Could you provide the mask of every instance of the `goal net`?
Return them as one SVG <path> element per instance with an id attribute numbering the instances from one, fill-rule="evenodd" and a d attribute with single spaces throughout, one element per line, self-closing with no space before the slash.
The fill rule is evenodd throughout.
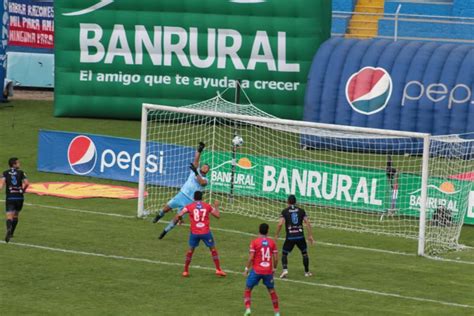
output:
<path id="1" fill-rule="evenodd" d="M 190 174 L 189 165 L 193 160 L 196 146 L 201 140 L 207 144 L 201 158 L 201 164 L 206 163 L 210 166 L 205 198 L 210 201 L 218 198 L 224 211 L 269 220 L 276 220 L 284 207 L 289 194 L 295 194 L 299 203 L 306 211 L 315 226 L 334 229 L 407 238 L 418 242 L 418 254 L 434 254 L 459 248 L 458 242 L 472 186 L 464 175 L 473 170 L 473 142 L 457 137 L 436 138 L 425 134 L 341 126 L 278 119 L 250 105 L 239 105 L 218 97 L 182 108 L 153 105 L 143 105 L 141 151 L 139 217 L 159 211 L 179 190 Z M 150 163 L 153 157 L 162 157 L 159 165 Z"/>

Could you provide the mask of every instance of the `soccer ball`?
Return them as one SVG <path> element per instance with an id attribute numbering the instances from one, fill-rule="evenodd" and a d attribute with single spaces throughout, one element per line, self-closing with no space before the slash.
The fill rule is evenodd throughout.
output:
<path id="1" fill-rule="evenodd" d="M 237 147 L 242 146 L 244 142 L 242 137 L 237 135 L 232 139 L 232 144 Z"/>

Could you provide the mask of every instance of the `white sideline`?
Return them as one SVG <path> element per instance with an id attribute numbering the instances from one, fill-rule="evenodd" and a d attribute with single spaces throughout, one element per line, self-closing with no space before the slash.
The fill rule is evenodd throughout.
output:
<path id="1" fill-rule="evenodd" d="M 415 254 L 410 253 L 386 250 L 382 249 L 357 246 L 325 242 L 317 241 L 316 244 L 331 247 L 350 249 L 358 250 L 381 253 L 404 256 L 410 256 L 414 258 Z M 90 214 L 106 216 L 123 218 L 132 219 L 136 219 L 136 216 L 127 215 L 94 211 L 73 208 L 69 208 L 46 205 L 37 204 L 29 203 L 25 203 L 25 205 L 37 207 L 44 208 L 59 210 L 63 210 L 73 212 Z M 455 263 L 462 264 L 474 265 L 474 262 L 454 259 L 450 259 L 430 256 L 425 256 L 425 258 L 439 262 Z M 248 236 L 255 236 L 255 234 L 235 230 L 213 227 L 212 229 L 216 231 L 220 231 L 230 233 L 238 234 Z M 163 223 L 169 223 L 169 221 L 160 221 Z M 465 246 L 465 247 L 469 249 L 473 247 Z M 2 202 L 5 200 L 0 200 Z M 189 226 L 185 224 L 184 226 Z"/>
<path id="2" fill-rule="evenodd" d="M 473 305 L 462 304 L 432 299 L 408 296 L 394 293 L 383 292 L 372 290 L 328 284 L 303 281 L 276 278 L 277 281 L 300 284 L 304 285 L 349 291 L 374 295 L 394 298 L 413 301 L 433 303 L 447 306 L 474 309 Z M 8 245 L 51 251 L 56 252 L 72 254 L 120 260 L 131 261 L 146 263 L 171 266 L 178 266 L 182 268 L 183 264 L 172 262 L 168 262 L 143 258 L 138 258 L 115 255 L 111 255 L 66 249 L 50 247 L 39 245 L 11 242 Z M 192 268 L 197 269 L 214 271 L 216 269 L 209 267 L 197 266 L 193 265 Z M 240 272 L 229 270 L 224 270 L 230 274 L 242 274 Z M 0 241 L 0 243 L 7 245 L 4 241 Z"/>

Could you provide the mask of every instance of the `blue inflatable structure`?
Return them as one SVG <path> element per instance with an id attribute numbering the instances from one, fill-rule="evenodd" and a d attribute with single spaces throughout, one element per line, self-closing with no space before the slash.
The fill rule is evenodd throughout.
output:
<path id="1" fill-rule="evenodd" d="M 323 123 L 428 133 L 435 135 L 460 134 L 460 137 L 474 138 L 474 47 L 469 45 L 429 43 L 415 41 L 363 40 L 332 38 L 323 44 L 314 58 L 308 81 L 305 103 L 304 120 Z M 421 144 L 409 140 L 393 139 L 375 140 L 346 139 L 344 147 L 365 151 L 382 150 L 401 153 L 421 153 Z M 301 139 L 304 146 L 318 148 L 324 147 L 328 142 L 317 136 L 306 136 Z"/>

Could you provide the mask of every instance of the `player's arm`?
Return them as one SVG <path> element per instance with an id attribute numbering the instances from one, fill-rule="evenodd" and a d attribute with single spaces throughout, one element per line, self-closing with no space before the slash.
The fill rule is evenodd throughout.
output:
<path id="1" fill-rule="evenodd" d="M 277 241 L 280 233 L 281 229 L 285 223 L 285 219 L 282 215 L 282 217 L 280 217 L 279 222 L 278 222 L 275 234 L 275 241 Z"/>
<path id="2" fill-rule="evenodd" d="M 6 180 L 4 176 L 3 175 L 0 179 L 0 190 L 3 189 L 3 188 L 5 184 Z"/>
<path id="3" fill-rule="evenodd" d="M 248 260 L 247 263 L 245 267 L 244 275 L 248 275 L 249 271 L 253 265 L 255 253 L 255 250 L 253 246 L 253 242 L 252 244 L 251 242 L 250 249 Z"/>
<path id="4" fill-rule="evenodd" d="M 26 191 L 30 184 L 28 178 L 27 180 L 26 176 L 25 174 L 22 182 L 22 188 L 23 192 L 27 192 Z"/>
<path id="5" fill-rule="evenodd" d="M 204 150 L 205 146 L 205 144 L 203 142 L 199 142 L 194 158 L 193 165 L 197 168 L 199 167 L 199 163 L 202 151 Z"/>
<path id="6" fill-rule="evenodd" d="M 310 244 L 314 244 L 314 240 L 313 236 L 312 227 L 309 219 L 306 215 L 304 218 L 304 222 L 306 226 L 308 234 L 308 239 L 310 243 Z"/>
<path id="7" fill-rule="evenodd" d="M 189 212 L 187 208 L 185 207 L 174 217 L 173 221 L 175 224 L 182 220 L 182 218 L 185 214 Z"/>
<path id="8" fill-rule="evenodd" d="M 206 186 L 208 182 L 206 179 L 199 174 L 198 169 L 192 162 L 190 165 L 190 168 L 195 175 L 197 180 L 201 186 Z"/>
<path id="9" fill-rule="evenodd" d="M 219 219 L 220 217 L 219 205 L 219 201 L 217 200 L 215 200 L 213 204 L 213 207 L 210 213 L 216 218 Z"/>

